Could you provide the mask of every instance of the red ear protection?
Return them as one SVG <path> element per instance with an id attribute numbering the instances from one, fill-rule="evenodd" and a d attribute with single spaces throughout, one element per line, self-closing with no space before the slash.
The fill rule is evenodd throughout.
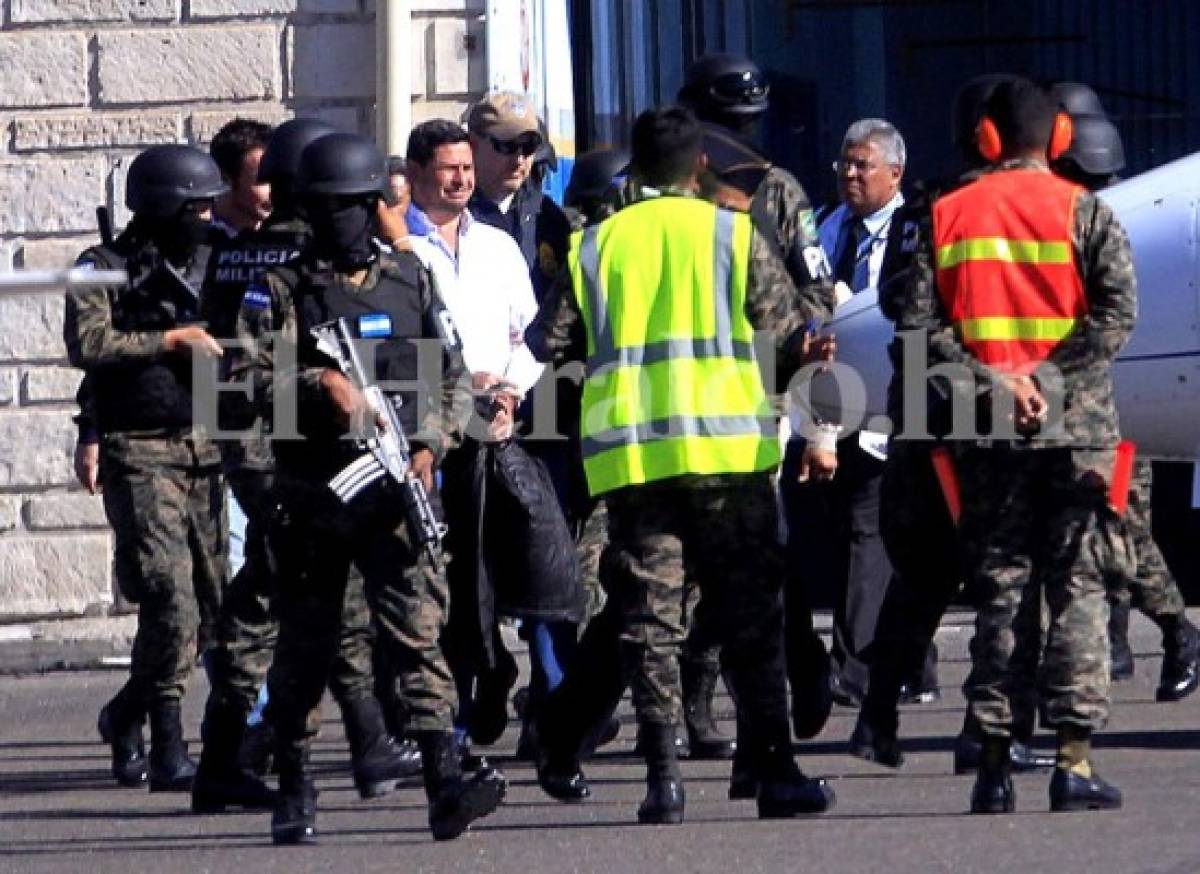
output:
<path id="1" fill-rule="evenodd" d="M 986 116 L 980 120 L 976 130 L 976 144 L 978 152 L 989 163 L 995 163 L 1000 160 L 1003 152 L 1003 144 L 998 128 L 992 120 Z M 1058 112 L 1055 117 L 1050 140 L 1047 150 L 1047 156 L 1050 161 L 1058 160 L 1070 147 L 1073 134 L 1073 127 L 1070 115 L 1064 112 Z"/>
<path id="2" fill-rule="evenodd" d="M 1065 112 L 1058 112 L 1055 117 L 1051 138 L 1047 151 L 1047 155 L 1050 161 L 1055 161 L 1065 153 L 1070 147 L 1073 135 L 1073 125 L 1070 115 Z"/>
<path id="3" fill-rule="evenodd" d="M 991 119 L 985 116 L 979 122 L 976 129 L 976 146 L 979 153 L 984 160 L 989 163 L 997 163 L 1002 155 L 1002 140 L 998 129 Z"/>

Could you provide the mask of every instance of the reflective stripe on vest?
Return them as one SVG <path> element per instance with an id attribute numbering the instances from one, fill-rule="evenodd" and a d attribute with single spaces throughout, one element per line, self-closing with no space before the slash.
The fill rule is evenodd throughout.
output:
<path id="1" fill-rule="evenodd" d="M 1079 188 L 1046 172 L 1023 169 L 992 173 L 938 200 L 932 209 L 938 288 L 950 317 L 964 344 L 979 360 L 1005 371 L 1029 373 L 1052 353 L 1054 347 L 1074 331 L 1087 308 L 1072 241 L 1075 201 Z"/>
<path id="2" fill-rule="evenodd" d="M 744 313 L 751 230 L 749 218 L 695 199 L 668 196 L 639 203 L 574 236 L 569 260 L 574 290 L 587 329 L 588 353 L 581 422 L 584 465 L 592 495 L 684 474 L 743 473 L 770 469 L 780 462 L 775 423 L 763 386 L 753 346 L 753 329 Z"/>

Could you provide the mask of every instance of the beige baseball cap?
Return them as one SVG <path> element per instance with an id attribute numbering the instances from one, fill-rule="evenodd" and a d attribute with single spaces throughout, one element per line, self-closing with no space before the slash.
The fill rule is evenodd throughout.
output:
<path id="1" fill-rule="evenodd" d="M 528 133 L 540 134 L 538 118 L 532 102 L 528 96 L 512 92 L 495 92 L 486 96 L 467 111 L 466 122 L 469 131 L 481 136 L 491 136 L 502 141 L 508 141 Z"/>

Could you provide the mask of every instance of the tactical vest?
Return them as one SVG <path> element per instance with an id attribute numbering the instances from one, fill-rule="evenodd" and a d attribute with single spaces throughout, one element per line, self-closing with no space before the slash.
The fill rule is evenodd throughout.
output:
<path id="1" fill-rule="evenodd" d="M 177 432 L 191 427 L 193 418 L 192 397 L 192 365 L 189 356 L 181 355 L 156 360 L 131 362 L 98 368 L 91 372 L 94 391 L 97 426 L 101 433 L 132 432 Z M 181 299 L 174 289 L 160 288 L 164 284 L 152 273 L 140 286 L 126 285 L 110 296 L 114 329 L 121 332 L 162 332 L 198 318 L 198 303 Z M 85 251 L 78 261 L 93 263 L 97 269 L 133 269 L 142 251 L 124 254 L 113 248 L 98 246 Z M 138 265 L 137 270 L 147 271 L 151 265 Z"/>
<path id="2" fill-rule="evenodd" d="M 307 226 L 301 221 L 265 225 L 258 231 L 240 234 L 216 246 L 209 264 L 209 270 L 204 285 L 204 311 L 210 334 L 219 339 L 232 338 L 235 334 L 238 315 L 245 292 L 250 284 L 261 278 L 266 271 L 292 262 L 298 257 L 310 237 Z"/>
<path id="3" fill-rule="evenodd" d="M 721 209 L 698 199 L 667 196 L 636 203 L 597 225 L 574 234 L 569 259 L 574 292 L 588 332 L 588 356 L 581 419 L 582 451 L 590 493 L 596 495 L 624 487 L 689 474 L 748 473 L 772 469 L 780 461 L 775 419 L 768 402 L 753 347 L 753 331 L 745 312 L 752 224 L 749 216 Z"/>
<path id="4" fill-rule="evenodd" d="M 1088 308 L 1073 244 L 1074 210 L 1080 188 L 1045 171 L 1018 169 L 987 174 L 977 181 L 937 200 L 933 207 L 933 230 L 938 288 L 951 321 L 967 349 L 981 361 L 1006 372 L 1030 374 L 1073 331 Z"/>
<path id="5" fill-rule="evenodd" d="M 426 311 L 421 299 L 417 261 L 413 258 L 384 260 L 377 283 L 371 287 L 355 287 L 329 270 L 314 270 L 307 264 L 298 266 L 295 293 L 298 338 L 298 360 L 299 366 L 336 368 L 336 363 L 317 348 L 311 328 L 343 317 L 348 321 L 353 335 L 367 344 L 358 348 L 367 368 L 374 360 L 374 377 L 378 382 L 403 384 L 394 388 L 381 385 L 388 397 L 400 397 L 398 416 L 408 436 L 413 436 L 424 413 L 417 409 L 418 346 L 412 340 L 435 336 L 428 328 Z M 284 465 L 301 464 L 316 477 L 326 479 L 353 459 L 355 452 L 334 420 L 330 406 L 322 404 L 306 409 L 302 402 L 297 422 L 304 441 L 281 441 L 274 444 L 277 459 Z M 439 380 L 430 390 L 441 390 Z M 440 396 L 428 400 L 439 403 Z"/>

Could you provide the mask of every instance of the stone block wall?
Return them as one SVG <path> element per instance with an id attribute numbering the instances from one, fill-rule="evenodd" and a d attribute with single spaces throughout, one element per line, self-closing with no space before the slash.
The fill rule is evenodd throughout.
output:
<path id="1" fill-rule="evenodd" d="M 0 270 L 64 268 L 97 237 L 96 206 L 107 206 L 118 227 L 129 218 L 122 202 L 125 171 L 134 154 L 151 144 L 178 142 L 206 145 L 219 127 L 237 114 L 274 123 L 296 114 L 323 117 L 342 128 L 373 133 L 375 64 L 374 0 L 0 0 Z M 75 484 L 72 468 L 74 396 L 79 374 L 67 366 L 62 339 L 62 292 L 0 291 L 0 622 L 109 612 L 114 606 L 110 540 L 99 498 L 90 497 Z M 439 116 L 456 118 L 485 88 L 483 0 L 412 0 L 413 122 Z"/>

